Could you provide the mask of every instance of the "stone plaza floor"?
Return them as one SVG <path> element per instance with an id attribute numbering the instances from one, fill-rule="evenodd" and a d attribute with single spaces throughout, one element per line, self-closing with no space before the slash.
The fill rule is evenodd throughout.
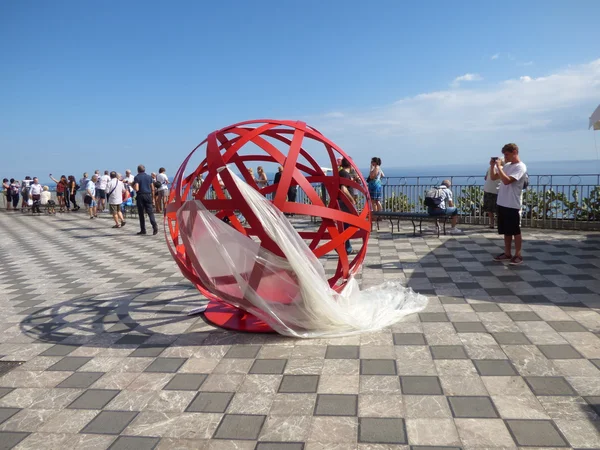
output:
<path id="1" fill-rule="evenodd" d="M 124 229 L 112 229 L 109 219 L 88 220 L 83 213 L 44 218 L 1 212 L 0 217 L 0 375 L 0 449 L 157 449 L 360 450 L 456 448 L 468 449 L 563 448 L 600 448 L 600 233 L 524 229 L 524 266 L 512 267 L 491 261 L 491 257 L 501 251 L 502 240 L 490 230 L 467 226 L 465 235 L 413 237 L 411 225 L 392 235 L 385 223 L 373 233 L 361 277 L 363 287 L 396 278 L 429 297 L 428 309 L 380 332 L 334 339 L 297 340 L 273 334 L 243 334 L 218 329 L 204 322 L 202 316 L 186 316 L 186 312 L 203 303 L 202 297 L 179 272 L 166 247 L 164 236 L 135 236 L 137 219 L 130 220 Z M 331 272 L 333 259 L 324 264 Z"/>

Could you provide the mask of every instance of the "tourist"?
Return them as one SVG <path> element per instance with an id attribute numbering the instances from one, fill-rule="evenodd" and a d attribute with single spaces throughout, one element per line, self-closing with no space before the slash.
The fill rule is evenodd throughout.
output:
<path id="1" fill-rule="evenodd" d="M 451 189 L 451 180 L 444 180 L 441 185 L 433 188 L 428 191 L 426 195 L 425 203 L 428 208 L 428 214 L 432 216 L 451 216 L 451 226 L 450 233 L 461 233 L 463 232 L 456 227 L 458 220 L 458 213 L 457 209 L 454 205 L 453 196 Z"/>
<path id="2" fill-rule="evenodd" d="M 143 215 L 147 213 L 151 224 L 153 228 L 153 235 L 158 234 L 158 227 L 156 223 L 153 211 L 153 200 L 155 193 L 155 187 L 153 183 L 152 177 L 145 173 L 145 165 L 138 165 L 138 173 L 134 179 L 134 190 L 136 191 L 137 203 L 140 226 L 140 232 L 136 233 L 139 235 L 146 235 L 145 216 Z"/>
<path id="3" fill-rule="evenodd" d="M 30 187 L 32 183 L 32 180 L 30 176 L 26 176 L 24 180 L 23 180 L 21 184 L 22 202 L 22 209 L 23 209 L 29 206 L 30 192 Z"/>
<path id="4" fill-rule="evenodd" d="M 194 180 L 192 184 L 192 195 L 195 196 L 199 191 L 203 182 L 203 179 L 202 174 L 198 174 L 196 178 Z"/>
<path id="5" fill-rule="evenodd" d="M 126 225 L 121 209 L 121 206 L 123 202 L 123 193 L 125 189 L 123 182 L 119 180 L 115 171 L 111 171 L 110 174 L 110 180 L 107 185 L 107 199 L 109 206 L 110 213 L 111 213 L 115 222 L 114 228 L 119 228 Z"/>
<path id="6" fill-rule="evenodd" d="M 87 193 L 87 185 L 89 181 L 88 174 L 87 172 L 84 172 L 82 177 L 79 182 L 79 189 L 83 192 L 81 193 L 81 197 L 82 203 Z M 87 209 L 87 205 L 84 204 Z"/>
<path id="7" fill-rule="evenodd" d="M 96 184 L 97 207 L 100 212 L 105 212 L 106 198 L 107 198 L 106 193 L 108 183 L 110 180 L 109 171 L 105 170 L 103 175 L 101 176 Z"/>
<path id="8" fill-rule="evenodd" d="M 65 205 L 66 207 L 65 198 L 65 194 L 67 190 L 67 179 L 65 175 L 61 175 L 60 180 L 53 178 L 52 174 L 49 174 L 50 179 L 56 183 L 56 191 L 57 199 L 59 207 L 59 212 L 65 212 Z"/>
<path id="9" fill-rule="evenodd" d="M 505 162 L 504 168 L 499 159 L 491 158 L 490 163 L 490 174 L 492 179 L 501 181 L 499 187 L 497 200 L 498 210 L 498 233 L 504 236 L 504 252 L 493 259 L 501 262 L 509 261 L 511 265 L 519 265 L 524 262 L 521 254 L 522 238 L 520 226 L 522 202 L 522 193 L 527 177 L 527 166 L 519 159 L 519 147 L 513 143 L 508 143 L 501 149 Z M 515 244 L 515 252 L 513 256 L 511 251 L 513 236 Z"/>
<path id="10" fill-rule="evenodd" d="M 287 195 L 287 201 L 290 202 L 294 202 L 296 201 L 297 193 L 297 186 L 295 185 L 290 184 L 290 187 L 288 188 Z M 280 181 L 283 172 L 283 168 L 284 167 L 280 166 L 278 168 L 278 172 L 275 174 L 273 183 L 277 185 Z"/>
<path id="11" fill-rule="evenodd" d="M 2 186 L 4 194 L 6 201 L 6 209 L 9 210 L 11 205 L 12 200 L 11 195 L 11 190 L 10 183 L 9 179 L 5 178 L 3 180 Z"/>
<path id="12" fill-rule="evenodd" d="M 86 195 L 84 199 L 84 204 L 87 205 L 90 218 L 91 219 L 97 218 L 96 188 L 96 185 L 98 181 L 98 175 L 94 174 L 87 184 L 86 189 Z"/>
<path id="13" fill-rule="evenodd" d="M 497 198 L 498 190 L 500 183 L 499 179 L 494 180 L 490 175 L 490 171 L 495 168 L 489 167 L 484 178 L 485 182 L 484 186 L 483 211 L 486 212 L 489 218 L 489 228 L 492 229 L 494 228 L 494 224 L 495 214 L 497 211 Z M 502 166 L 505 162 L 501 159 Z"/>
<path id="14" fill-rule="evenodd" d="M 355 205 L 354 195 L 353 194 L 354 189 L 344 184 L 342 184 L 340 179 L 340 193 L 338 199 L 338 204 L 341 211 L 351 213 L 351 209 L 347 205 L 347 203 Z M 350 162 L 344 157 L 341 162 L 341 169 L 339 173 L 340 178 L 351 180 L 350 170 L 351 166 Z M 350 240 L 348 238 L 345 242 L 345 250 L 348 255 L 354 253 Z M 346 230 L 350 225 L 345 222 L 343 224 L 343 229 Z"/>
<path id="15" fill-rule="evenodd" d="M 41 214 L 40 206 L 41 202 L 41 198 L 43 190 L 43 187 L 39 183 L 38 177 L 34 177 L 31 184 L 29 188 L 29 194 L 32 200 L 32 213 L 36 213 Z"/>
<path id="16" fill-rule="evenodd" d="M 262 189 L 263 188 L 267 186 L 268 186 L 268 179 L 266 174 L 262 166 L 258 166 L 257 169 L 257 174 L 258 176 L 256 180 L 258 187 Z"/>
<path id="17" fill-rule="evenodd" d="M 373 211 L 382 211 L 382 202 L 381 204 L 383 198 L 381 178 L 385 176 L 381 168 L 381 159 L 377 157 L 373 157 L 371 160 L 371 165 L 368 180 L 367 178 L 368 183 L 369 193 L 373 206 Z"/>
<path id="18" fill-rule="evenodd" d="M 255 183 L 257 182 L 256 177 L 252 168 L 248 168 L 249 176 L 250 174 L 250 179 Z"/>
<path id="19" fill-rule="evenodd" d="M 12 204 L 13 210 L 18 210 L 18 207 L 20 195 L 20 185 L 19 181 L 14 179 L 15 178 L 11 178 L 10 181 L 10 189 L 9 187 L 10 195 L 10 201 L 12 201 Z"/>
<path id="20" fill-rule="evenodd" d="M 160 167 L 156 180 L 161 184 L 157 191 L 157 212 L 161 213 L 161 212 L 165 211 L 166 205 L 168 201 L 169 191 L 169 186 L 170 182 L 166 174 L 166 170 L 164 167 Z"/>
<path id="21" fill-rule="evenodd" d="M 56 214 L 55 207 L 55 203 L 51 198 L 51 194 L 48 186 L 43 186 L 43 188 L 42 192 L 40 196 L 40 203 L 41 205 L 46 207 L 46 210 L 48 214 L 54 215 Z"/>
<path id="22" fill-rule="evenodd" d="M 130 169 L 126 169 L 125 171 L 125 175 L 123 179 L 123 182 L 126 186 L 127 187 L 132 200 L 135 194 L 135 193 L 133 189 L 134 177 L 132 174 Z"/>
<path id="23" fill-rule="evenodd" d="M 78 187 L 74 176 L 70 175 L 68 178 L 67 185 L 67 191 L 68 197 L 73 206 L 73 211 L 77 211 L 81 208 L 77 205 L 76 195 L 77 189 Z"/>

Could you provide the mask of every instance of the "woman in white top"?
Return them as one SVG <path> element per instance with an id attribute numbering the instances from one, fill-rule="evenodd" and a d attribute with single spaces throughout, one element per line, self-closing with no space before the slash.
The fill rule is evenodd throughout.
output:
<path id="1" fill-rule="evenodd" d="M 484 192 L 483 211 L 487 212 L 489 219 L 489 228 L 492 229 L 495 227 L 494 222 L 495 214 L 497 210 L 497 202 L 498 190 L 501 180 L 493 180 L 490 175 L 490 170 L 488 167 L 485 177 Z M 501 165 L 504 166 L 504 160 L 500 158 Z"/>

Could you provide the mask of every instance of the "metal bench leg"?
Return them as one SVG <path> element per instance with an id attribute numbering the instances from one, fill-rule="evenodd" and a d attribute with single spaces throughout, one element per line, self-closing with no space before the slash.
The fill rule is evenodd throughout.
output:
<path id="1" fill-rule="evenodd" d="M 391 232 L 393 235 L 394 230 L 393 223 L 393 221 L 390 217 Z"/>
<path id="2" fill-rule="evenodd" d="M 439 239 L 440 233 L 439 218 L 436 217 L 435 222 L 436 227 L 437 231 L 437 236 Z"/>
<path id="3" fill-rule="evenodd" d="M 412 218 L 410 219 L 413 225 L 413 236 L 416 236 L 416 224 L 414 218 Z"/>
<path id="4" fill-rule="evenodd" d="M 446 235 L 446 227 L 447 219 L 448 219 L 446 215 L 443 222 L 443 234 Z"/>
<path id="5" fill-rule="evenodd" d="M 420 219 L 419 222 L 420 235 L 423 235 L 422 228 L 422 219 Z"/>
<path id="6" fill-rule="evenodd" d="M 397 227 L 397 232 L 399 232 L 399 225 L 400 219 L 398 219 L 396 223 Z"/>

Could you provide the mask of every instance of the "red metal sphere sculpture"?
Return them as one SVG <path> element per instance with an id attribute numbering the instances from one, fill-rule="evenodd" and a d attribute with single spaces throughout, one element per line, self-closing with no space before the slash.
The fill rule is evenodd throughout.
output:
<path id="1" fill-rule="evenodd" d="M 249 331 L 271 331 L 266 324 L 247 312 L 251 306 L 242 298 L 235 298 L 213 286 L 210 290 L 202 281 L 202 275 L 192 263 L 181 238 L 176 213 L 186 201 L 199 200 L 220 219 L 228 218 L 231 226 L 241 233 L 260 242 L 261 246 L 279 256 L 285 256 L 263 229 L 260 222 L 242 196 L 229 172 L 217 170 L 227 165 L 239 174 L 252 187 L 266 197 L 283 213 L 305 216 L 321 220 L 316 230 L 300 230 L 299 234 L 318 258 L 330 254 L 337 254 L 338 259 L 336 271 L 328 280 L 331 287 L 338 291 L 344 287 L 347 278 L 359 269 L 365 256 L 371 228 L 370 200 L 366 183 L 359 170 L 343 150 L 315 129 L 300 121 L 254 120 L 235 124 L 213 132 L 187 156 L 174 178 L 165 217 L 165 224 L 169 248 L 183 275 L 195 285 L 210 301 L 205 315 L 208 320 L 226 328 Z M 275 163 L 283 168 L 279 182 L 260 186 L 249 171 L 248 163 Z M 354 180 L 340 177 L 337 167 L 339 158 L 348 158 L 356 175 Z M 361 239 L 361 246 L 355 254 L 347 254 L 344 242 L 349 239 Z M 359 202 L 355 205 L 347 200 L 341 191 L 341 185 L 354 189 Z M 302 191 L 301 202 L 287 202 L 288 189 L 295 186 Z M 307 151 L 306 147 L 322 152 L 316 158 L 334 169 L 330 176 Z M 206 155 L 198 166 L 188 170 L 187 166 L 194 153 L 205 151 Z M 194 190 L 194 182 L 201 175 L 203 183 Z M 241 222 L 235 211 L 240 211 L 247 223 Z M 249 282 L 258 284 L 258 279 Z"/>

